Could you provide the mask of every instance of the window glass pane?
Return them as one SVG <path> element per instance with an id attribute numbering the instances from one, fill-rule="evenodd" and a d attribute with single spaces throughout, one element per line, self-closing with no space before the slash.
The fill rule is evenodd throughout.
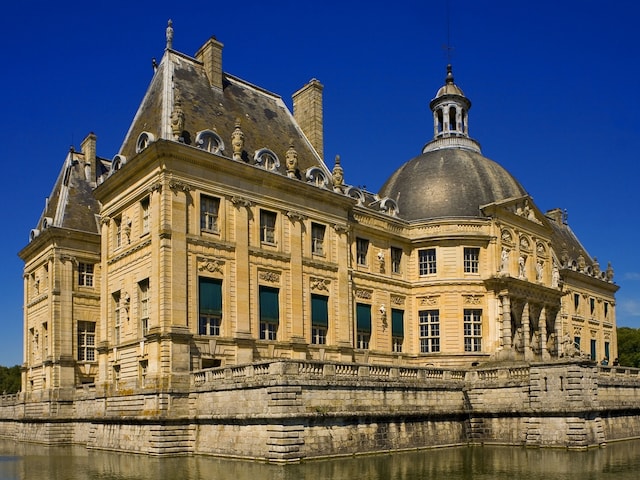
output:
<path id="1" fill-rule="evenodd" d="M 404 337 L 404 311 L 395 309 L 392 309 L 392 336 L 397 337 Z"/>
<path id="2" fill-rule="evenodd" d="M 357 330 L 361 332 L 371 332 L 371 306 L 366 304 L 356 304 Z"/>
<path id="3" fill-rule="evenodd" d="M 203 277 L 199 278 L 199 290 L 200 314 L 217 315 L 222 315 L 222 288 L 221 290 L 222 281 Z"/>
<path id="4" fill-rule="evenodd" d="M 259 295 L 260 299 L 260 322 L 276 323 L 277 324 L 279 320 L 279 302 L 278 298 L 279 290 L 277 289 L 266 287 L 260 287 Z"/>
<path id="5" fill-rule="evenodd" d="M 312 320 L 312 326 L 321 326 L 328 327 L 328 297 L 319 295 L 312 295 L 311 298 Z"/>

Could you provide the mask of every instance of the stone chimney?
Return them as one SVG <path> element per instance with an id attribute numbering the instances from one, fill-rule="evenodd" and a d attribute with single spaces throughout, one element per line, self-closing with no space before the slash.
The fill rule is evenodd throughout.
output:
<path id="1" fill-rule="evenodd" d="M 92 183 L 96 183 L 96 164 L 97 160 L 96 149 L 97 136 L 91 131 L 81 143 L 81 151 L 84 157 L 85 165 L 85 175 L 88 182 Z"/>
<path id="2" fill-rule="evenodd" d="M 195 55 L 196 59 L 203 63 L 205 71 L 211 85 L 220 89 L 224 88 L 223 87 L 222 54 L 223 44 L 217 41 L 215 37 L 211 37 L 198 51 Z"/>
<path id="3" fill-rule="evenodd" d="M 565 221 L 565 217 L 564 212 L 559 208 L 555 208 L 557 209 L 553 209 L 546 212 L 545 216 L 555 222 L 557 225 L 562 226 Z"/>
<path id="4" fill-rule="evenodd" d="M 312 79 L 304 86 L 292 95 L 293 101 L 293 111 L 294 117 L 304 133 L 321 158 L 323 158 L 323 101 L 322 97 L 323 85 L 316 79 Z"/>

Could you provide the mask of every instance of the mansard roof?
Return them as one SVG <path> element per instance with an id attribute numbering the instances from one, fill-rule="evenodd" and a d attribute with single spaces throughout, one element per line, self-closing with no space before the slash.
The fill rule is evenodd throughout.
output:
<path id="1" fill-rule="evenodd" d="M 32 240 L 47 228 L 56 227 L 96 234 L 100 233 L 99 228 L 98 216 L 100 212 L 100 205 L 93 195 L 93 189 L 96 184 L 96 179 L 107 172 L 110 164 L 109 160 L 98 158 L 91 159 L 83 152 L 78 152 L 71 148 L 66 158 L 51 193 L 46 199 L 45 206 L 36 226 L 31 232 L 30 240 Z M 92 167 L 91 161 L 95 162 Z"/>
<path id="2" fill-rule="evenodd" d="M 198 132 L 213 131 L 223 140 L 226 149 L 218 154 L 233 158 L 232 135 L 238 125 L 244 137 L 242 160 L 252 163 L 256 152 L 266 148 L 277 156 L 281 164 L 281 173 L 285 171 L 284 162 L 287 151 L 292 145 L 298 156 L 298 179 L 309 169 L 317 166 L 330 178 L 330 171 L 304 134 L 281 97 L 227 73 L 222 73 L 221 89 L 211 84 L 203 62 L 168 48 L 159 64 L 122 145 L 119 154 L 129 159 L 136 155 L 137 139 L 142 132 L 151 133 L 155 139 L 176 140 L 192 146 L 198 146 L 196 140 Z M 172 123 L 178 114 L 181 118 L 180 134 L 176 135 Z"/>

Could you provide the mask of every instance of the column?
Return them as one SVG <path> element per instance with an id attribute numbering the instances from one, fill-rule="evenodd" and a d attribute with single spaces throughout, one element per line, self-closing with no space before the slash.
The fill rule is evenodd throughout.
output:
<path id="1" fill-rule="evenodd" d="M 303 291 L 302 244 L 303 240 L 302 229 L 303 223 L 306 217 L 300 213 L 291 211 L 286 213 L 291 223 L 290 228 L 290 248 L 291 252 L 290 273 L 291 323 L 291 340 L 294 342 L 306 343 L 304 327 L 304 306 Z"/>
<path id="2" fill-rule="evenodd" d="M 530 310 L 529 303 L 525 302 L 523 309 L 521 322 L 523 331 L 523 336 L 524 354 L 525 360 L 533 360 L 533 353 L 531 349 L 530 340 L 530 334 L 531 336 L 530 327 Z"/>
<path id="3" fill-rule="evenodd" d="M 511 310 L 510 299 L 509 295 L 501 295 L 502 309 L 502 332 L 503 346 L 506 351 L 512 349 L 512 336 L 513 332 L 511 330 Z"/>
<path id="4" fill-rule="evenodd" d="M 547 337 L 546 314 L 546 306 L 543 305 L 540 312 L 540 316 L 538 321 L 539 327 L 541 347 L 541 355 L 543 360 L 550 360 L 550 355 L 547 348 Z"/>
<path id="5" fill-rule="evenodd" d="M 235 252 L 236 256 L 235 261 L 236 276 L 235 280 L 236 296 L 236 303 L 235 307 L 236 313 L 236 336 L 250 337 L 251 333 L 250 310 L 250 303 L 251 299 L 250 292 L 249 246 L 249 219 L 248 210 L 251 206 L 251 202 L 245 199 L 238 197 L 234 197 L 230 200 L 236 208 L 235 215 Z"/>

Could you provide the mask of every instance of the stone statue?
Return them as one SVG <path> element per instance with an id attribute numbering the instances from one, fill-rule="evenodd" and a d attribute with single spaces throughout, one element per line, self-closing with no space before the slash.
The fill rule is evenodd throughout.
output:
<path id="1" fill-rule="evenodd" d="M 515 332 L 513 342 L 515 349 L 519 352 L 523 352 L 524 348 L 523 337 L 522 328 L 518 327 Z"/>
<path id="2" fill-rule="evenodd" d="M 553 262 L 551 288 L 557 288 L 559 285 L 559 270 L 558 266 L 555 261 Z"/>
<path id="3" fill-rule="evenodd" d="M 236 160 L 242 160 L 242 154 L 244 147 L 244 134 L 240 128 L 240 118 L 236 119 L 235 128 L 231 135 L 232 137 L 233 159 Z"/>
<path id="4" fill-rule="evenodd" d="M 336 154 L 335 160 L 335 164 L 334 168 L 332 172 L 332 176 L 334 191 L 341 192 L 343 187 L 344 179 L 344 173 L 343 169 L 340 164 L 340 156 Z"/>
<path id="5" fill-rule="evenodd" d="M 554 332 L 550 333 L 547 339 L 547 351 L 551 354 L 557 354 L 556 336 Z"/>
<path id="6" fill-rule="evenodd" d="M 178 96 L 175 101 L 174 108 L 171 114 L 171 127 L 173 135 L 175 140 L 179 139 L 184 129 L 185 117 L 184 112 L 181 105 L 181 100 Z"/>
<path id="7" fill-rule="evenodd" d="M 574 345 L 568 332 L 566 332 L 563 337 L 562 344 L 563 356 L 568 357 L 574 357 L 576 353 L 575 345 Z"/>
<path id="8" fill-rule="evenodd" d="M 526 279 L 526 268 L 525 270 L 526 262 L 526 258 L 524 255 L 520 255 L 518 262 L 519 268 L 519 278 L 522 279 Z"/>
<path id="9" fill-rule="evenodd" d="M 541 283 L 543 280 L 543 262 L 542 260 L 538 260 L 536 266 L 536 278 L 537 282 Z"/>
<path id="10" fill-rule="evenodd" d="M 290 178 L 295 178 L 296 174 L 296 171 L 298 167 L 298 154 L 293 145 L 293 140 L 290 140 L 290 146 L 286 153 L 286 158 L 285 160 L 287 176 Z"/>
<path id="11" fill-rule="evenodd" d="M 508 273 L 509 261 L 509 251 L 508 249 L 503 247 L 502 249 L 501 258 L 500 272 L 504 273 Z"/>
<path id="12" fill-rule="evenodd" d="M 608 262 L 608 265 L 606 271 L 606 277 L 609 282 L 612 282 L 614 277 L 614 271 L 612 267 L 611 262 Z"/>
<path id="13" fill-rule="evenodd" d="M 166 48 L 168 49 L 172 49 L 173 35 L 172 21 L 170 18 L 168 21 L 168 25 L 166 29 Z"/>
<path id="14" fill-rule="evenodd" d="M 538 331 L 534 331 L 531 340 L 531 347 L 534 353 L 540 353 L 541 349 L 540 339 L 540 335 Z"/>
<path id="15" fill-rule="evenodd" d="M 601 272 L 599 263 L 596 256 L 595 258 L 594 256 L 594 261 L 592 267 L 593 272 L 594 276 L 599 276 L 600 272 Z"/>

